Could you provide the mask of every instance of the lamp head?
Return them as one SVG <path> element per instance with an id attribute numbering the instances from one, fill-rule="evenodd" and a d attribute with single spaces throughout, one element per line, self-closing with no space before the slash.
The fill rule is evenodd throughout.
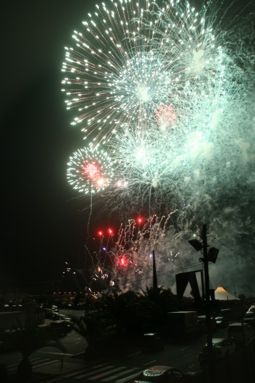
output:
<path id="1" fill-rule="evenodd" d="M 202 243 L 198 240 L 197 239 L 193 239 L 188 241 L 194 249 L 198 251 L 202 249 L 203 247 Z"/>
<path id="2" fill-rule="evenodd" d="M 218 256 L 219 250 L 217 248 L 213 247 L 211 247 L 208 252 L 207 257 L 209 262 L 211 262 L 215 263 L 217 259 L 217 254 Z"/>

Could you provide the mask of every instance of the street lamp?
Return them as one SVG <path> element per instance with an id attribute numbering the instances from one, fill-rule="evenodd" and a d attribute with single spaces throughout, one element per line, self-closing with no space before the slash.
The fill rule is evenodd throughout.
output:
<path id="1" fill-rule="evenodd" d="M 192 240 L 187 241 L 193 246 L 195 250 L 200 251 L 203 247 L 202 243 L 200 241 L 196 239 L 192 239 Z"/>
<path id="2" fill-rule="evenodd" d="M 212 246 L 208 251 L 207 236 L 207 226 L 205 223 L 202 228 L 201 235 L 201 241 L 194 239 L 190 240 L 189 242 L 197 252 L 198 251 L 203 250 L 203 257 L 199 259 L 204 263 L 205 288 L 206 313 L 207 338 L 207 343 L 209 351 L 212 351 L 212 338 L 211 321 L 210 298 L 210 293 L 209 270 L 209 262 L 215 263 L 216 261 L 219 250 Z"/>
<path id="3" fill-rule="evenodd" d="M 158 287 L 157 278 L 156 261 L 155 251 L 153 250 L 152 251 L 153 268 L 153 290 L 156 291 L 157 291 Z"/>

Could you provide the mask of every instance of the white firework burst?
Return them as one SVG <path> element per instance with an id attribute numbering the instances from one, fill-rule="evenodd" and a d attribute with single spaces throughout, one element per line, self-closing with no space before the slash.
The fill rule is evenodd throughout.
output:
<path id="1" fill-rule="evenodd" d="M 171 82 L 168 70 L 167 69 L 167 61 L 150 51 L 151 52 L 138 52 L 135 56 L 128 60 L 118 76 L 114 76 L 113 82 L 110 84 L 113 90 L 112 93 L 116 102 L 119 106 L 122 113 L 126 114 L 129 122 L 136 123 L 142 120 L 150 119 L 158 106 L 167 102 L 171 89 Z"/>
<path id="2" fill-rule="evenodd" d="M 71 125 L 79 125 L 86 136 L 92 135 L 92 139 L 105 141 L 117 130 L 119 126 L 129 121 L 131 112 L 133 120 L 143 111 L 144 106 L 158 101 L 159 95 L 159 88 L 155 79 L 160 70 L 157 66 L 160 62 L 159 58 L 150 53 L 150 37 L 151 31 L 147 31 L 147 38 L 142 42 L 137 40 L 136 36 L 140 30 L 140 19 L 151 4 L 148 0 L 130 1 L 110 0 L 107 5 L 103 2 L 96 5 L 93 14 L 89 13 L 83 22 L 84 32 L 74 31 L 73 38 L 75 43 L 75 47 L 66 47 L 66 56 L 61 71 L 67 74 L 62 83 L 62 90 L 66 95 L 66 103 L 67 109 L 74 109 L 75 115 Z M 154 78 L 153 90 L 147 86 L 149 76 Z M 167 79 L 162 70 L 164 63 L 160 67 L 162 73 L 161 86 Z M 157 93 L 155 97 L 150 94 L 155 88 Z M 146 97 L 146 92 L 150 93 Z"/>

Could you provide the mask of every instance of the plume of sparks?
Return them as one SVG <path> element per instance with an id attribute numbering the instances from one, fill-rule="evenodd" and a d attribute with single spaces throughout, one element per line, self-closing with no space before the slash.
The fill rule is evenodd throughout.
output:
<path id="1" fill-rule="evenodd" d="M 179 244 L 183 239 L 183 233 L 179 234 L 174 226 L 175 214 L 177 213 L 174 211 L 166 215 L 161 216 L 154 215 L 149 217 L 140 225 L 135 219 L 129 219 L 127 224 L 121 224 L 115 245 L 111 251 L 111 255 L 114 260 L 112 275 L 112 279 L 118 287 L 124 290 L 131 288 L 137 290 L 143 289 L 152 284 L 152 251 L 154 250 L 156 254 L 158 274 L 162 283 L 166 278 L 167 273 L 169 280 L 167 286 L 174 284 L 174 271 L 183 268 L 181 256 L 179 259 L 180 251 Z M 172 278 L 169 274 L 169 271 L 172 272 Z M 193 263 L 191 259 L 190 265 Z"/>
<path id="2" fill-rule="evenodd" d="M 194 238 L 200 239 L 201 228 L 198 224 L 197 217 L 192 213 L 189 220 L 189 208 L 174 212 L 161 216 L 154 215 L 147 218 L 141 224 L 134 219 L 130 219 L 125 223 L 121 224 L 115 241 L 102 258 L 102 253 L 94 254 L 95 272 L 93 277 L 97 282 L 94 288 L 98 289 L 102 288 L 111 290 L 112 288 L 124 291 L 131 290 L 140 291 L 152 286 L 152 251 L 154 250 L 156 258 L 156 266 L 159 285 L 170 288 L 175 289 L 175 277 L 176 273 L 188 271 L 201 270 L 201 266 L 198 253 L 189 245 L 188 240 Z M 247 235 L 250 231 L 251 221 L 249 217 L 245 217 L 237 207 L 226 206 L 219 215 L 219 209 L 210 220 L 208 241 L 210 246 L 213 245 L 220 249 L 220 258 L 216 265 L 210 265 L 211 282 L 214 287 L 224 282 L 226 286 L 236 286 L 239 291 L 243 291 L 245 283 L 240 276 L 240 271 L 249 274 L 249 268 L 252 263 L 252 257 L 248 254 L 252 252 L 252 241 L 248 241 L 245 245 L 246 256 L 245 261 L 238 255 L 244 245 L 239 241 L 244 235 L 247 241 Z"/>

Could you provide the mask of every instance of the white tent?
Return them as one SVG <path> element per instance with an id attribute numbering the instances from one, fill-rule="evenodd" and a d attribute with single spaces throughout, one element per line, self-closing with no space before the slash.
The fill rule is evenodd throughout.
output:
<path id="1" fill-rule="evenodd" d="M 224 287 L 220 286 L 215 289 L 215 299 L 218 300 L 238 300 L 240 299 L 236 297 L 232 294 L 227 291 Z"/>

